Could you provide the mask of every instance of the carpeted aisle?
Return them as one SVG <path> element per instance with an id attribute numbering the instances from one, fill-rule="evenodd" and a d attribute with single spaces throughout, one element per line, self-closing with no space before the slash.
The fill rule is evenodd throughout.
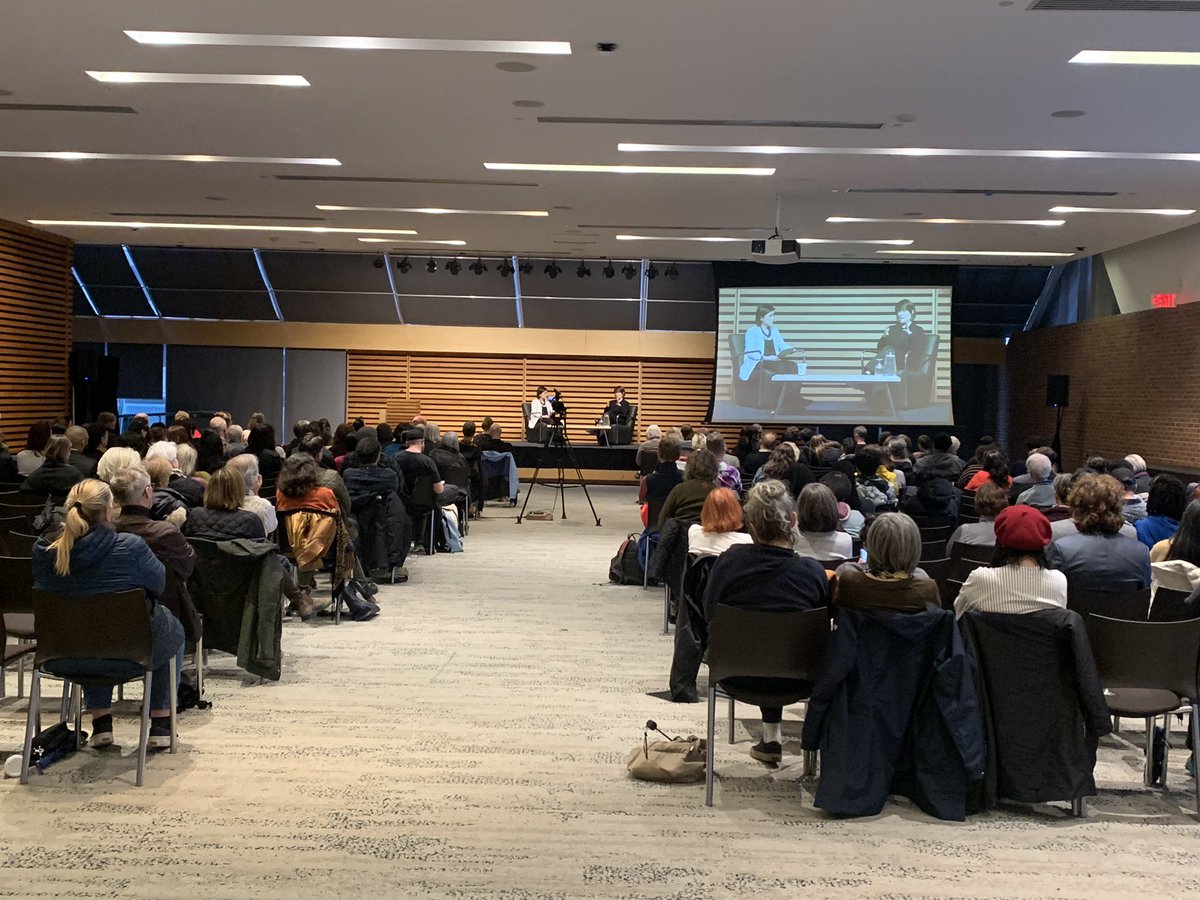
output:
<path id="1" fill-rule="evenodd" d="M 216 708 L 180 718 L 181 753 L 151 758 L 144 789 L 133 786 L 136 700 L 125 704 L 115 732 L 121 750 L 84 751 L 22 787 L 14 779 L 0 783 L 0 896 L 244 898 L 330 896 L 538 898 L 702 898 L 742 896 L 1005 898 L 1183 897 L 1200 893 L 1200 834 L 1180 749 L 1171 755 L 1172 793 L 1166 798 L 1140 789 L 1140 754 L 1106 741 L 1099 770 L 1103 791 L 1082 823 L 1051 807 L 1006 810 L 958 824 L 934 822 L 907 804 L 891 804 L 874 820 L 835 820 L 812 808 L 812 786 L 800 779 L 798 756 L 773 773 L 747 756 L 756 711 L 741 707 L 738 744 L 719 743 L 717 806 L 703 806 L 703 786 L 660 786 L 628 780 L 623 764 L 649 716 L 673 733 L 703 732 L 704 705 L 673 705 L 646 695 L 665 688 L 672 640 L 661 635 L 661 592 L 606 584 L 607 563 L 623 535 L 639 527 L 630 489 L 596 488 L 592 493 L 605 524 L 595 528 L 576 490 L 568 496 L 569 521 L 515 523 L 499 506 L 472 527 L 465 554 L 413 558 L 409 585 L 381 588 L 382 617 L 368 624 L 285 624 L 286 664 L 281 683 L 260 685 L 214 653 L 206 689 Z M 20 743 L 25 708 L 9 676 L 9 698 L 0 702 L 0 751 Z M 798 753 L 799 719 L 785 713 L 786 749 Z M 538 489 L 532 507 L 549 506 L 549 489 Z"/>

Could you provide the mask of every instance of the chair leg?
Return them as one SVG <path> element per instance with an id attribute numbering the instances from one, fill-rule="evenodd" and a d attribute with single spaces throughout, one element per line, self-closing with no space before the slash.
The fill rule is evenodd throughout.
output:
<path id="1" fill-rule="evenodd" d="M 713 794 L 715 774 L 714 767 L 715 749 L 714 749 L 716 705 L 716 685 L 709 687 L 708 694 L 707 734 L 706 751 L 706 805 L 710 807 L 713 805 Z"/>
<path id="2" fill-rule="evenodd" d="M 60 709 L 60 722 L 66 723 L 70 721 L 72 717 L 72 697 L 73 685 L 65 679 L 62 683 L 62 691 Z"/>
<path id="3" fill-rule="evenodd" d="M 124 684 L 117 685 L 117 699 L 119 702 L 124 701 Z"/>
<path id="4" fill-rule="evenodd" d="M 666 582 L 664 582 L 664 596 L 663 619 L 663 629 L 662 634 L 667 635 L 669 630 L 670 592 Z"/>
<path id="5" fill-rule="evenodd" d="M 176 753 L 177 735 L 177 707 L 178 703 L 177 686 L 178 677 L 177 664 L 177 658 L 173 655 L 169 661 L 170 690 L 169 694 L 170 712 L 169 716 L 170 726 L 170 753 Z"/>
<path id="6" fill-rule="evenodd" d="M 1076 818 L 1086 818 L 1087 813 L 1086 798 L 1080 797 L 1072 800 L 1071 811 L 1071 815 Z"/>
<path id="7" fill-rule="evenodd" d="M 1152 775 L 1153 761 L 1153 746 L 1154 718 L 1145 718 L 1145 725 L 1146 731 L 1145 742 L 1144 785 L 1148 787 L 1153 787 L 1155 783 Z"/>
<path id="8" fill-rule="evenodd" d="M 728 743 L 733 744 L 735 739 L 736 703 L 733 697 L 730 697 L 728 711 Z"/>
<path id="9" fill-rule="evenodd" d="M 150 699 L 152 690 L 153 672 L 147 669 L 143 681 L 144 687 L 140 736 L 136 782 L 136 786 L 141 787 L 144 783 L 144 772 L 149 740 L 150 724 Z"/>
<path id="10" fill-rule="evenodd" d="M 1192 738 L 1193 750 L 1193 757 L 1200 751 L 1200 702 L 1192 702 L 1191 707 L 1190 726 Z M 1200 774 L 1194 777 L 1196 805 L 1197 816 L 1200 816 Z"/>
<path id="11" fill-rule="evenodd" d="M 807 776 L 813 776 L 817 774 L 818 764 L 818 753 L 814 750 L 805 750 L 803 753 L 803 760 L 804 774 Z"/>
<path id="12" fill-rule="evenodd" d="M 83 746 L 82 731 L 82 703 L 81 686 L 75 683 L 72 687 L 72 703 L 74 714 L 74 723 L 76 734 L 76 750 L 80 750 Z"/>
<path id="13" fill-rule="evenodd" d="M 39 719 L 40 687 L 40 671 L 35 667 L 31 675 L 29 707 L 27 713 L 26 732 L 23 746 L 22 767 L 19 782 L 24 785 L 28 783 L 31 760 L 33 738 L 37 732 L 36 726 Z"/>
<path id="14" fill-rule="evenodd" d="M 202 635 L 197 639 L 194 654 L 196 685 L 197 694 L 201 698 L 203 697 L 204 683 L 204 660 L 203 639 Z"/>

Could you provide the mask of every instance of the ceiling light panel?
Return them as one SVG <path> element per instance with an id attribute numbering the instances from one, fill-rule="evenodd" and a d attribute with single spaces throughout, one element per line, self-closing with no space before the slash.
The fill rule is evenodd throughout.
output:
<path id="1" fill-rule="evenodd" d="M 618 143 L 620 152 L 781 155 L 910 157 L 1021 158 L 1067 160 L 1131 160 L 1200 162 L 1200 153 L 1150 153 L 1060 149 L 984 149 L 905 147 L 823 147 L 776 145 L 705 145 Z"/>
<path id="2" fill-rule="evenodd" d="M 744 243 L 752 239 L 744 237 L 714 236 L 666 236 L 619 234 L 614 237 L 619 241 L 647 241 L 725 243 Z M 909 246 L 915 242 L 910 239 L 854 240 L 850 239 L 812 238 L 795 238 L 798 244 L 812 245 L 819 244 L 849 244 L 866 245 Z"/>
<path id="3" fill-rule="evenodd" d="M 125 161 L 158 162 L 221 163 L 247 163 L 265 165 L 341 166 L 341 162 L 335 158 L 250 157 L 194 154 L 142 154 L 71 151 L 18 151 L 0 150 L 0 158 L 39 159 L 70 161 Z"/>
<path id="4" fill-rule="evenodd" d="M 558 41 L 464 40 L 355 36 L 283 35 L 126 30 L 125 34 L 138 43 L 159 46 L 214 46 L 298 48 L 313 49 L 419 51 L 549 55 L 571 55 L 570 42 Z"/>
<path id="5" fill-rule="evenodd" d="M 541 218 L 548 217 L 550 212 L 541 210 L 480 210 L 437 208 L 408 208 L 324 205 L 319 204 L 314 208 L 324 211 L 382 212 L 395 213 L 405 213 L 429 215 L 461 215 L 484 216 L 529 217 Z"/>
<path id="6" fill-rule="evenodd" d="M 159 229 L 297 233 L 375 235 L 417 235 L 416 231 L 404 229 L 388 229 L 321 226 L 297 226 L 180 222 L 134 221 L 72 220 L 29 219 L 30 224 L 46 227 L 77 227 L 118 228 L 142 230 Z"/>
<path id="7" fill-rule="evenodd" d="M 965 250 L 877 250 L 877 254 L 894 255 L 948 257 L 1002 257 L 1025 258 L 1047 258 L 1070 257 L 1075 253 L 1047 251 L 987 251 Z"/>
<path id="8" fill-rule="evenodd" d="M 485 168 L 494 171 L 521 171 L 577 173 L 705 175 L 768 176 L 775 175 L 775 168 L 745 167 L 667 166 L 613 165 L 516 163 L 485 163 Z"/>
<path id="9" fill-rule="evenodd" d="M 969 219 L 922 217 L 884 218 L 850 217 L 832 216 L 826 219 L 826 223 L 839 224 L 884 224 L 911 223 L 941 225 L 1000 225 L 1056 227 L 1066 224 L 1064 219 Z"/>
<path id="10" fill-rule="evenodd" d="M 113 84 L 180 84 L 203 85 L 240 85 L 294 87 L 306 87 L 311 85 L 302 75 L 264 75 L 209 73 L 131 72 L 86 70 L 85 74 L 99 82 Z"/>
<path id="11" fill-rule="evenodd" d="M 357 239 L 364 243 L 384 243 L 407 246 L 416 244 L 425 245 L 436 245 L 461 247 L 466 246 L 466 240 L 400 240 L 385 238 L 361 237 Z"/>
<path id="12" fill-rule="evenodd" d="M 1186 51 L 1140 51 L 1118 50 L 1082 50 L 1068 61 L 1074 64 L 1108 65 L 1163 66 L 1200 66 L 1200 52 Z"/>
<path id="13" fill-rule="evenodd" d="M 1179 217 L 1193 215 L 1198 211 L 1194 209 L 1154 208 L 1111 208 L 1060 206 L 1050 208 L 1049 212 L 1059 214 L 1093 213 L 1171 216 Z"/>

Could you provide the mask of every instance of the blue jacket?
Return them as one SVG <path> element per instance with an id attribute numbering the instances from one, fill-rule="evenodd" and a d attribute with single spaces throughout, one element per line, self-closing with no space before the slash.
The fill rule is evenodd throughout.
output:
<path id="1" fill-rule="evenodd" d="M 821 751 L 821 774 L 814 805 L 837 815 L 864 816 L 879 814 L 889 794 L 909 795 L 924 811 L 941 819 L 964 820 L 969 787 L 984 776 L 985 738 L 970 662 L 952 610 L 932 609 L 920 613 L 906 614 L 839 608 L 821 676 L 814 686 L 802 732 L 802 748 Z"/>
<path id="2" fill-rule="evenodd" d="M 1137 540 L 1120 534 L 1091 533 L 1085 534 L 1078 533 L 1062 537 L 1054 541 L 1047 547 L 1046 554 L 1051 568 L 1061 570 L 1067 575 L 1069 588 L 1073 590 L 1118 591 L 1131 591 L 1149 587 L 1151 580 L 1149 550 Z"/>
<path id="3" fill-rule="evenodd" d="M 39 589 L 67 596 L 90 596 L 143 588 L 151 599 L 161 595 L 165 587 L 165 569 L 142 538 L 132 533 L 117 533 L 106 525 L 96 525 L 76 541 L 72 549 L 69 575 L 61 576 L 54 570 L 56 552 L 49 547 L 54 536 L 42 536 L 33 548 L 34 586 Z"/>
<path id="4" fill-rule="evenodd" d="M 1179 521 L 1163 515 L 1150 515 L 1134 522 L 1133 524 L 1140 542 L 1151 548 L 1158 542 L 1173 537 L 1179 528 Z"/>

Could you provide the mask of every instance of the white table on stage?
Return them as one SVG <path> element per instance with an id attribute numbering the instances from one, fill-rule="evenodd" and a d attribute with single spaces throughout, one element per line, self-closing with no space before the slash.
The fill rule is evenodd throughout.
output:
<path id="1" fill-rule="evenodd" d="M 891 388 L 892 384 L 898 384 L 901 380 L 900 375 L 868 374 L 853 372 L 830 372 L 814 373 L 810 372 L 805 374 L 776 374 L 771 379 L 772 383 L 780 385 L 779 395 L 772 413 L 777 415 L 782 407 L 788 387 L 792 384 L 836 384 L 841 385 L 864 384 L 879 384 L 884 386 L 893 418 L 897 415 Z"/>

